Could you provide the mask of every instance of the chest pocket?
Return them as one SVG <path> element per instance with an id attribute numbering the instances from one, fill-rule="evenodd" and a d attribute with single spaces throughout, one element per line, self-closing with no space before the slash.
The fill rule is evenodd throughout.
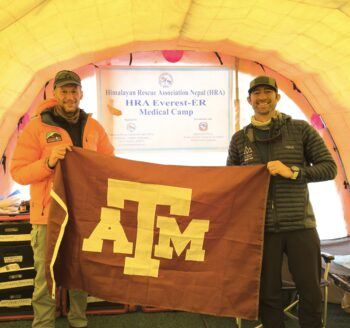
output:
<path id="1" fill-rule="evenodd" d="M 301 139 L 293 138 L 286 138 L 277 142 L 276 143 L 273 148 L 273 159 L 278 160 L 279 160 L 283 159 L 283 163 L 292 165 L 295 164 L 302 163 L 304 158 L 303 153 L 303 144 Z"/>

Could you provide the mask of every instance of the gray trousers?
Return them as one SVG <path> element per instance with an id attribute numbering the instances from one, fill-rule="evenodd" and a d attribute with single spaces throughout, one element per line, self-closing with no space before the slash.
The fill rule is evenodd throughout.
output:
<path id="1" fill-rule="evenodd" d="M 46 281 L 45 272 L 45 255 L 46 233 L 46 225 L 33 225 L 31 233 L 31 243 L 34 255 L 34 264 L 36 271 L 36 276 L 34 282 L 34 292 L 32 298 L 32 304 L 34 311 L 34 318 L 32 324 L 33 328 L 55 328 L 56 301 L 50 297 Z M 80 291 L 69 291 L 70 303 L 70 309 L 68 315 L 68 320 L 71 326 L 76 327 L 83 327 L 87 326 L 86 310 L 87 298 L 87 293 Z"/>

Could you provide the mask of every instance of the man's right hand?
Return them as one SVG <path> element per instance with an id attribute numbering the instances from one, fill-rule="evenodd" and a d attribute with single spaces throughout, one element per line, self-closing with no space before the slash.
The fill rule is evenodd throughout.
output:
<path id="1" fill-rule="evenodd" d="M 67 150 L 70 151 L 72 150 L 72 145 L 62 144 L 52 148 L 52 149 L 47 162 L 49 168 L 53 169 L 57 164 L 58 160 L 63 159 L 65 157 Z"/>

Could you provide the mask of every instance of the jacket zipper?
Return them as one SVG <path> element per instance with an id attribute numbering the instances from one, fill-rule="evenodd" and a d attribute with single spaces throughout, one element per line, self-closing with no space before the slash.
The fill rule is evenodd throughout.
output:
<path id="1" fill-rule="evenodd" d="M 275 228 L 276 231 L 279 231 L 279 225 L 278 223 L 276 210 L 275 201 L 276 192 L 275 188 L 274 177 L 271 177 L 270 183 L 272 184 L 271 193 L 271 208 L 273 224 Z M 272 155 L 271 143 L 269 141 L 268 146 L 268 161 L 271 161 Z"/>
<path id="2" fill-rule="evenodd" d="M 44 214 L 44 211 L 46 207 L 45 202 L 45 197 L 43 197 L 42 206 L 41 216 L 45 215 Z M 46 182 L 44 191 L 43 195 L 46 195 L 48 187 L 49 182 Z"/>
<path id="3" fill-rule="evenodd" d="M 81 134 L 82 148 L 86 148 L 84 146 L 84 142 L 85 140 L 87 146 L 88 143 L 88 139 L 86 135 L 84 139 L 84 135 L 85 129 L 87 123 L 88 117 L 87 115 L 86 119 L 84 119 L 81 123 Z"/>

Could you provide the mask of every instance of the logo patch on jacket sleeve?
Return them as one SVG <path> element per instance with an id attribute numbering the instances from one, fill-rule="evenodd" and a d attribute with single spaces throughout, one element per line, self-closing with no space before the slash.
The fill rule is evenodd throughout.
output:
<path id="1" fill-rule="evenodd" d="M 46 135 L 46 139 L 47 143 L 58 142 L 58 141 L 62 141 L 62 139 L 61 134 L 55 131 L 51 132 L 48 132 Z"/>

